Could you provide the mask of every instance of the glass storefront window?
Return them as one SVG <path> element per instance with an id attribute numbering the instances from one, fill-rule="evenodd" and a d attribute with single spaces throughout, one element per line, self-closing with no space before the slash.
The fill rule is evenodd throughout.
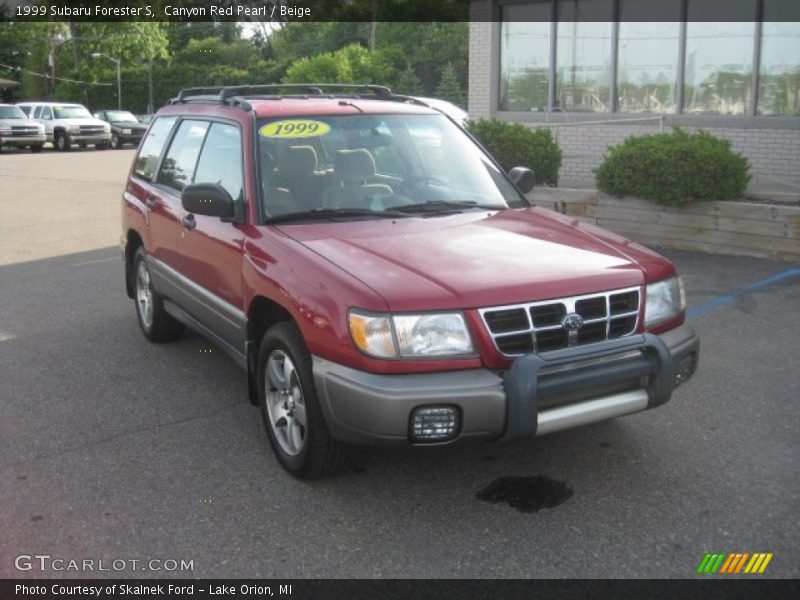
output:
<path id="1" fill-rule="evenodd" d="M 675 113 L 677 104 L 676 95 L 676 85 L 679 55 L 680 24 L 676 22 L 621 22 L 619 26 L 617 87 L 617 111 L 627 113 Z"/>
<path id="2" fill-rule="evenodd" d="M 557 6 L 558 12 L 556 70 L 556 106 L 567 111 L 609 112 L 613 23 L 607 22 L 576 21 L 591 15 L 595 15 L 599 6 L 606 7 L 608 15 L 612 14 L 610 0 L 559 0 Z"/>
<path id="3" fill-rule="evenodd" d="M 688 22 L 687 27 L 684 101 L 684 114 L 707 114 L 740 115 L 749 112 L 750 92 L 755 26 L 753 22 Z"/>
<path id="4" fill-rule="evenodd" d="M 538 2 L 529 4 L 503 6 L 503 20 L 501 28 L 500 69 L 500 110 L 517 111 L 547 111 L 548 102 L 550 51 L 550 33 L 551 7 L 550 2 Z"/>
<path id="5" fill-rule="evenodd" d="M 757 115 L 800 115 L 800 22 L 763 22 L 762 28 Z"/>

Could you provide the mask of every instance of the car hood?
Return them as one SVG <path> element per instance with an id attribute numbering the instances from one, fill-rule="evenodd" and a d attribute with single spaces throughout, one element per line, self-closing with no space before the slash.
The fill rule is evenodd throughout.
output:
<path id="1" fill-rule="evenodd" d="M 16 126 L 35 127 L 39 128 L 39 124 L 37 121 L 29 119 L 6 119 L 0 118 L 0 125 Z"/>
<path id="2" fill-rule="evenodd" d="M 64 125 L 68 126 L 73 125 L 108 125 L 105 121 L 93 118 L 85 118 L 72 118 L 54 119 L 60 125 Z"/>
<path id="3" fill-rule="evenodd" d="M 137 122 L 114 122 L 109 124 L 116 129 L 128 129 L 140 131 L 143 131 L 147 129 L 147 126 Z"/>
<path id="4" fill-rule="evenodd" d="M 392 311 L 474 308 L 576 295 L 640 285 L 649 280 L 668 276 L 675 271 L 670 263 L 656 254 L 615 235 L 542 209 L 528 208 L 487 213 L 474 211 L 449 216 L 288 225 L 280 226 L 286 234 L 357 278 L 381 295 Z"/>

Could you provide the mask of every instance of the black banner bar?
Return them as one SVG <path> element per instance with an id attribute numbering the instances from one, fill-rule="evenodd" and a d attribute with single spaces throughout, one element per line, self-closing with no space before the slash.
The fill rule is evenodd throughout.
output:
<path id="1" fill-rule="evenodd" d="M 224 599 L 285 600 L 528 600 L 535 598 L 596 598 L 666 600 L 678 598 L 700 598 L 749 599 L 759 597 L 777 600 L 800 597 L 800 584 L 793 580 L 780 580 L 710 577 L 706 579 L 684 580 L 408 580 L 291 580 L 108 580 L 98 579 L 44 580 L 0 580 L 0 597 L 4 600 L 85 600 L 91 598 L 106 600 L 129 598 L 148 600 L 220 600 Z"/>
<path id="2" fill-rule="evenodd" d="M 128 0 L 123 3 L 100 0 L 0 0 L 0 20 L 23 21 L 244 21 L 281 23 L 318 21 L 441 22 L 498 20 L 503 6 L 525 4 L 526 0 L 390 0 L 241 0 Z M 795 0 L 688 0 L 687 20 L 701 22 L 738 21 L 800 21 L 800 2 Z M 595 0 L 582 5 L 570 20 L 585 21 L 675 21 L 675 14 L 682 13 L 685 0 Z M 536 19 L 544 11 L 515 11 L 525 13 L 521 20 Z M 557 0 L 535 0 L 539 5 Z"/>

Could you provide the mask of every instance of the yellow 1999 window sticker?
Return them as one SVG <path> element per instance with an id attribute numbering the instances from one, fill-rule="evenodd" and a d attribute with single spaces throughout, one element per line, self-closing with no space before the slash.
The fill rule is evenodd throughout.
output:
<path id="1" fill-rule="evenodd" d="M 292 119 L 273 122 L 262 127 L 259 131 L 261 136 L 271 138 L 302 138 L 322 136 L 330 132 L 331 129 L 329 125 L 321 121 L 301 119 Z"/>

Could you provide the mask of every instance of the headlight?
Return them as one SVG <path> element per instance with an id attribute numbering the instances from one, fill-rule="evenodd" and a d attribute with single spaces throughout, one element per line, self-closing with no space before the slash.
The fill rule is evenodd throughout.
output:
<path id="1" fill-rule="evenodd" d="M 473 353 L 473 345 L 463 315 L 459 313 L 439 313 L 412 315 L 372 315 L 352 310 L 348 318 L 352 338 L 357 347 L 366 354 L 379 358 L 416 358 L 439 357 L 468 355 Z"/>
<path id="2" fill-rule="evenodd" d="M 670 320 L 686 309 L 685 291 L 682 280 L 678 275 L 656 283 L 647 285 L 646 292 L 645 319 L 645 328 L 649 328 Z"/>
<path id="3" fill-rule="evenodd" d="M 7 132 L 11 131 L 11 126 L 6 124 L 0 124 L 0 131 Z"/>
<path id="4" fill-rule="evenodd" d="M 45 129 L 44 125 L 40 124 L 38 124 L 38 130 L 40 134 L 44 134 L 45 133 Z"/>

